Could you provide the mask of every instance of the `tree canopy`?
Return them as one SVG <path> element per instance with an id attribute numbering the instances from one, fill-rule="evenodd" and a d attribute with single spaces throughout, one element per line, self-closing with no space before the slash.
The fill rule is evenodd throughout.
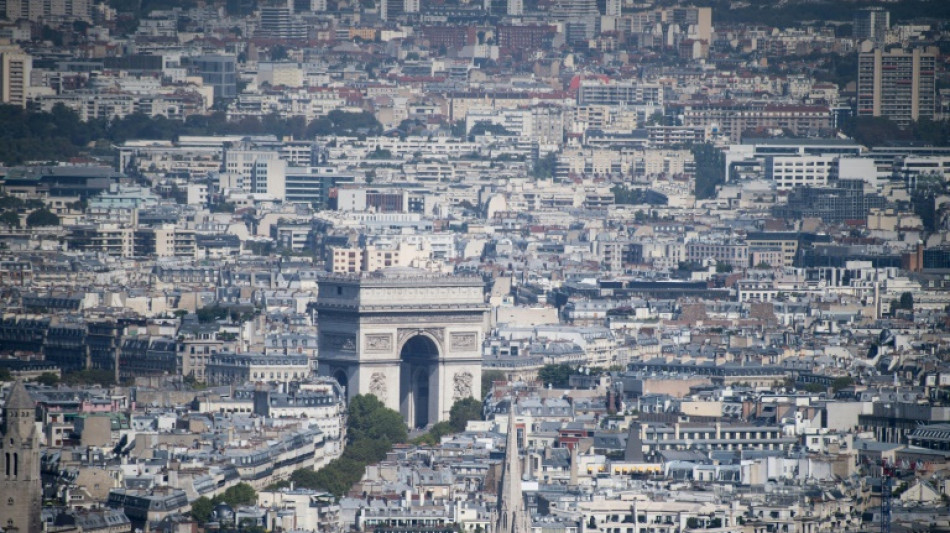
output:
<path id="1" fill-rule="evenodd" d="M 349 402 L 348 443 L 352 443 L 369 439 L 384 439 L 392 443 L 405 442 L 408 433 L 406 426 L 400 414 L 390 409 L 386 408 L 382 402 L 373 395 L 358 395 Z"/>
<path id="2" fill-rule="evenodd" d="M 501 381 L 506 380 L 506 375 L 501 370 L 486 370 L 482 372 L 481 379 L 481 397 L 484 398 L 491 389 L 492 385 L 495 381 Z"/>
<path id="3" fill-rule="evenodd" d="M 713 145 L 708 143 L 693 145 L 692 150 L 696 166 L 695 193 L 696 199 L 709 199 L 716 197 L 716 187 L 725 182 L 725 158 L 723 152 Z"/>
<path id="4" fill-rule="evenodd" d="M 209 521 L 215 505 L 213 501 L 205 496 L 201 496 L 191 503 L 191 508 L 190 513 L 192 517 L 200 523 L 203 524 Z"/>
<path id="5" fill-rule="evenodd" d="M 58 216 L 45 208 L 40 208 L 30 213 L 27 217 L 26 221 L 27 227 L 56 226 L 61 222 Z"/>
<path id="6" fill-rule="evenodd" d="M 384 459 L 395 443 L 405 442 L 408 436 L 407 429 L 400 414 L 389 409 L 373 395 L 358 395 L 350 401 L 348 406 L 349 416 L 347 424 L 347 444 L 341 457 L 329 462 L 326 466 L 316 471 L 309 469 L 300 469 L 292 473 L 291 480 L 296 486 L 326 491 L 338 497 L 342 496 L 357 482 L 361 479 L 367 465 Z"/>
<path id="7" fill-rule="evenodd" d="M 0 215 L 0 224 L 2 224 L 14 228 L 20 228 L 20 218 L 18 214 L 14 211 L 3 211 Z"/>
<path id="8" fill-rule="evenodd" d="M 482 402 L 474 398 L 469 397 L 458 400 L 451 406 L 449 423 L 452 430 L 456 432 L 464 432 L 469 420 L 482 420 Z"/>
<path id="9" fill-rule="evenodd" d="M 33 381 L 42 385 L 49 386 L 53 386 L 57 385 L 60 381 L 60 377 L 56 373 L 52 372 L 44 372 L 32 380 Z"/>
<path id="10" fill-rule="evenodd" d="M 36 161 L 51 161 L 67 159 L 88 151 L 90 144 L 108 152 L 110 144 L 136 139 L 173 140 L 183 135 L 272 134 L 281 137 L 309 138 L 319 135 L 371 135 L 381 133 L 383 128 L 372 113 L 335 110 L 309 123 L 301 116 L 285 117 L 275 114 L 229 121 L 224 112 L 189 116 L 184 121 L 169 119 L 163 116 L 152 117 L 138 113 L 114 120 L 94 119 L 83 122 L 75 111 L 58 103 L 50 112 L 33 111 L 10 105 L 0 105 L 0 162 L 10 165 Z"/>
<path id="11" fill-rule="evenodd" d="M 232 507 L 255 504 L 257 496 L 255 491 L 251 485 L 242 482 L 230 487 L 222 494 L 214 498 L 214 503 L 222 502 L 227 504 Z"/>
<path id="12" fill-rule="evenodd" d="M 532 170 L 532 176 L 541 179 L 546 179 L 553 178 L 555 174 L 557 163 L 557 154 L 554 152 L 550 152 L 536 161 Z"/>
<path id="13" fill-rule="evenodd" d="M 234 508 L 241 506 L 255 505 L 257 501 L 257 495 L 252 486 L 245 482 L 241 482 L 227 489 L 223 493 L 209 499 L 203 495 L 192 502 L 190 514 L 194 519 L 203 524 L 209 521 L 215 506 L 220 503 L 224 503 Z"/>
<path id="14" fill-rule="evenodd" d="M 541 368 L 538 372 L 538 379 L 546 385 L 549 384 L 553 387 L 558 388 L 565 388 L 569 386 L 569 380 L 570 376 L 578 373 L 576 368 L 566 364 L 549 364 Z"/>

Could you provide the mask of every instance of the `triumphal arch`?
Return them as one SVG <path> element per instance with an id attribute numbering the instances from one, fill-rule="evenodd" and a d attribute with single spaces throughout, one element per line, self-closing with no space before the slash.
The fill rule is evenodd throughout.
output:
<path id="1" fill-rule="evenodd" d="M 422 427 L 448 419 L 451 407 L 457 399 L 479 395 L 481 378 L 481 349 L 488 323 L 488 309 L 484 295 L 484 283 L 480 277 L 437 275 L 414 269 L 399 268 L 359 274 L 327 274 L 319 278 L 316 304 L 319 342 L 318 369 L 320 374 L 336 378 L 346 388 L 349 399 L 358 394 L 373 394 L 387 406 L 401 413 L 411 428 Z"/>

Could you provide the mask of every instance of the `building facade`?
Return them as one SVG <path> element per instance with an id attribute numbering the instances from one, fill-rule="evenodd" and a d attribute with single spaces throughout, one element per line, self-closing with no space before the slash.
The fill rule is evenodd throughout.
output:
<path id="1" fill-rule="evenodd" d="M 32 57 L 18 48 L 12 47 L 0 47 L 0 103 L 26 107 L 32 67 Z"/>
<path id="2" fill-rule="evenodd" d="M 933 118 L 935 111 L 935 72 L 938 53 L 934 48 L 923 49 L 918 48 L 911 50 L 897 49 L 886 52 L 881 49 L 859 54 L 858 75 L 858 99 L 857 112 L 859 116 L 885 117 L 903 126 L 923 118 Z"/>
<path id="3" fill-rule="evenodd" d="M 374 394 L 388 407 L 401 412 L 410 427 L 422 427 L 447 419 L 454 401 L 473 396 L 481 378 L 481 348 L 487 325 L 487 306 L 484 302 L 484 285 L 480 278 L 423 275 L 412 269 L 390 269 L 371 274 L 351 275 L 327 275 L 320 278 L 316 309 L 319 313 L 319 374 L 336 378 L 346 389 L 349 399 L 358 394 Z"/>
<path id="4" fill-rule="evenodd" d="M 3 410 L 2 438 L 0 445 L 3 461 L 2 465 L 3 475 L 0 485 L 0 524 L 5 532 L 31 533 L 41 531 L 40 512 L 42 500 L 39 448 L 39 436 L 35 424 L 36 412 L 35 403 L 22 383 L 18 381 L 12 387 L 7 397 Z"/>

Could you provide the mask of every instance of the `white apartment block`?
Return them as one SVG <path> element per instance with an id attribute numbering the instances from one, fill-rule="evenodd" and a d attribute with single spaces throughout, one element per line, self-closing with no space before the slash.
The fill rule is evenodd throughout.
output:
<path id="1" fill-rule="evenodd" d="M 827 185 L 831 172 L 835 165 L 835 156 L 773 156 L 766 159 L 766 177 L 775 183 L 778 190 L 789 190 L 800 187 L 822 187 Z"/>
<path id="2" fill-rule="evenodd" d="M 536 141 L 541 144 L 554 144 L 559 145 L 563 143 L 564 120 L 562 109 L 553 107 L 536 107 L 528 109 L 469 109 L 466 115 L 466 131 L 470 132 L 479 123 L 488 123 L 500 126 L 521 138 Z"/>
<path id="3" fill-rule="evenodd" d="M 276 151 L 239 149 L 225 149 L 224 154 L 223 169 L 225 173 L 236 176 L 236 186 L 244 192 L 259 194 L 267 194 L 274 198 L 282 201 L 285 196 L 285 184 L 287 163 L 280 158 L 280 153 Z"/>

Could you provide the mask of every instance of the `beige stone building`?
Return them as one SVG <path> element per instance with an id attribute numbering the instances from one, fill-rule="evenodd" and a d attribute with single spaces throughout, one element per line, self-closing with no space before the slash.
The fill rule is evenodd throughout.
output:
<path id="1" fill-rule="evenodd" d="M 40 446 L 39 437 L 35 422 L 36 414 L 35 402 L 30 396 L 22 382 L 17 381 L 12 387 L 7 396 L 3 409 L 2 439 L 0 437 L 0 470 L 4 474 L 0 478 L 0 526 L 6 532 L 34 533 L 43 530 L 40 520 L 41 499 L 42 493 L 41 487 L 39 450 Z"/>

